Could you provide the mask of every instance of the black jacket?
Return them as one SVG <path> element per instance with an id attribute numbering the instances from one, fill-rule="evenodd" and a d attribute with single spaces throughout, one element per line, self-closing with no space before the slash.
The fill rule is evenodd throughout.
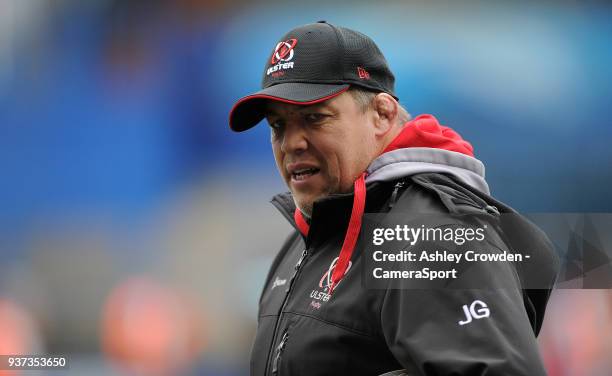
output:
<path id="1" fill-rule="evenodd" d="M 378 375 L 392 370 L 405 369 L 408 375 L 546 375 L 535 339 L 542 322 L 547 301 L 558 271 L 558 261 L 545 235 L 521 217 L 510 231 L 518 231 L 520 240 L 510 240 L 501 233 L 497 240 L 499 248 L 510 249 L 527 244 L 534 249 L 534 257 L 539 259 L 539 278 L 549 281 L 548 287 L 536 290 L 522 289 L 528 285 L 529 270 L 506 268 L 473 275 L 474 281 L 492 289 L 453 290 L 449 289 L 369 289 L 362 286 L 364 256 L 362 247 L 357 247 L 351 258 L 351 265 L 331 297 L 326 292 L 329 274 L 342 244 L 353 202 L 353 194 L 338 194 L 315 202 L 308 236 L 304 237 L 297 229 L 288 238 L 272 264 L 261 295 L 258 317 L 258 328 L 251 355 L 251 375 Z M 397 178 L 370 182 L 367 187 L 366 213 L 480 213 L 493 217 L 513 210 L 451 174 L 437 173 L 420 173 Z M 490 313 L 489 317 L 473 321 L 466 325 L 457 324 L 464 317 L 462 307 L 477 301 L 484 302 Z M 289 193 L 275 196 L 273 203 L 294 226 L 293 212 L 296 208 Z"/>

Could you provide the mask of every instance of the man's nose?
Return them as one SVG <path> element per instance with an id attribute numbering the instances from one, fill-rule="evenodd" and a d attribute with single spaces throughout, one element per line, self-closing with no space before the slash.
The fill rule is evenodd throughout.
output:
<path id="1" fill-rule="evenodd" d="M 285 153 L 299 153 L 307 149 L 308 145 L 307 136 L 305 131 L 301 125 L 293 123 L 287 125 L 284 131 L 283 137 L 283 141 L 281 146 L 281 150 Z"/>

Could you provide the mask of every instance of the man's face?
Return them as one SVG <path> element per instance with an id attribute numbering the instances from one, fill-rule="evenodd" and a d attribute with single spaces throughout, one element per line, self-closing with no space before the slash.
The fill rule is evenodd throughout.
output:
<path id="1" fill-rule="evenodd" d="M 313 202 L 318 199 L 333 193 L 350 192 L 356 179 L 367 167 L 375 155 L 375 137 L 373 129 L 371 111 L 363 112 L 350 93 L 345 93 L 324 102 L 307 106 L 302 106 L 273 101 L 268 101 L 267 112 L 267 119 L 272 130 L 271 141 L 276 162 L 279 171 L 293 195 L 296 205 L 306 214 L 311 215 Z"/>

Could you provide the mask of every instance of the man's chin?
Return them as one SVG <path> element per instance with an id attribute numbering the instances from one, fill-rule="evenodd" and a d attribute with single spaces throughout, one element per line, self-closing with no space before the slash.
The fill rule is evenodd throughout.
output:
<path id="1" fill-rule="evenodd" d="M 296 198 L 295 194 L 294 197 L 294 202 L 297 208 L 304 214 L 310 217 L 312 213 L 313 204 L 314 200 L 307 200 Z"/>
<path id="2" fill-rule="evenodd" d="M 314 202 L 318 199 L 323 197 L 323 195 L 310 195 L 306 196 L 302 194 L 298 193 L 293 193 L 294 202 L 297 208 L 299 208 L 302 213 L 308 215 L 306 216 L 311 216 Z"/>
<path id="3" fill-rule="evenodd" d="M 328 195 L 327 190 L 322 190 L 318 187 L 308 187 L 311 189 L 303 189 L 306 187 L 298 187 L 290 186 L 290 190 L 293 196 L 296 205 L 304 214 L 311 215 L 314 203 L 316 201 Z"/>

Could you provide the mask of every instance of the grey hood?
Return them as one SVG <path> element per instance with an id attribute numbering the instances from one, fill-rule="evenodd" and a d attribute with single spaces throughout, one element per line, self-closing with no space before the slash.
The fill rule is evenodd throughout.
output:
<path id="1" fill-rule="evenodd" d="M 366 184 L 378 181 L 388 181 L 418 173 L 433 172 L 450 174 L 466 184 L 488 195 L 490 194 L 489 187 L 485 179 L 485 167 L 481 161 L 473 157 L 457 152 L 436 148 L 416 147 L 398 149 L 382 154 L 371 163 L 367 170 Z"/>

